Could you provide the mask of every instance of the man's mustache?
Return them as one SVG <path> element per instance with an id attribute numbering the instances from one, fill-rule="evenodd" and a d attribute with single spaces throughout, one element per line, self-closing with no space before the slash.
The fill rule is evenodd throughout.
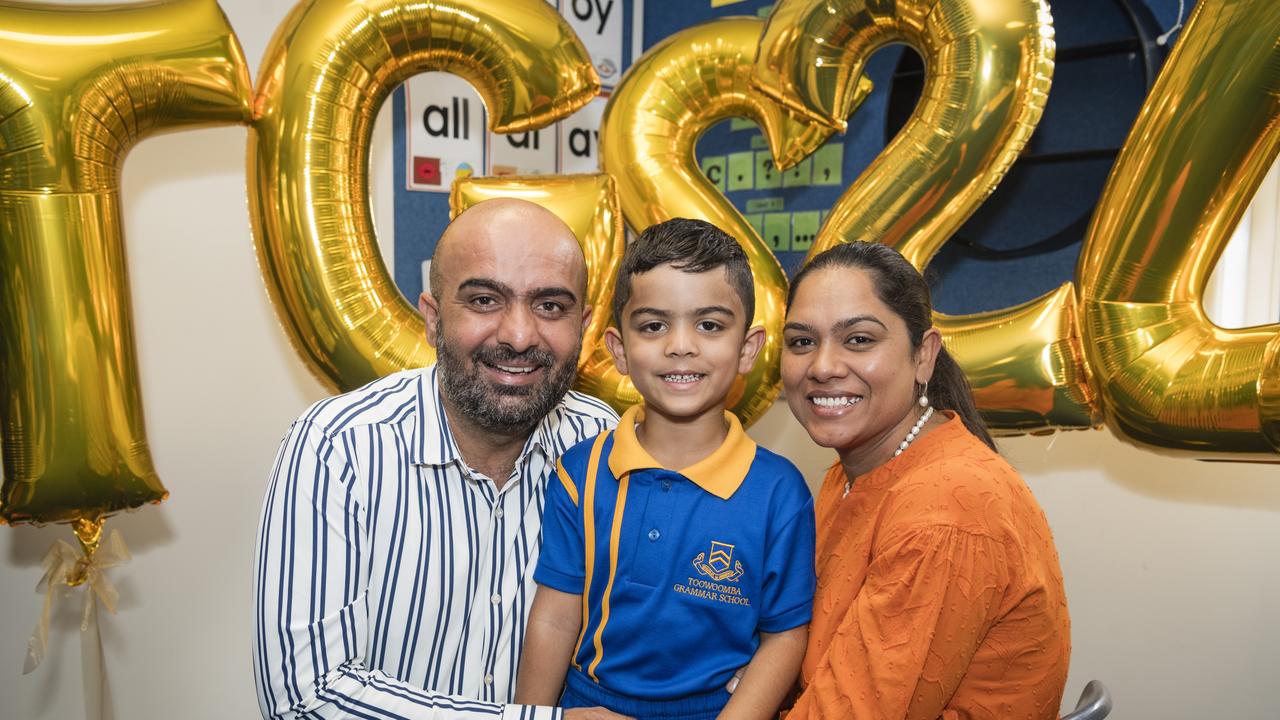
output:
<path id="1" fill-rule="evenodd" d="M 489 364 L 506 364 L 514 362 L 528 363 L 541 367 L 550 367 L 555 365 L 555 359 L 551 352 L 538 348 L 530 348 L 524 351 L 518 352 L 508 346 L 499 345 L 495 346 L 482 346 L 477 348 L 470 354 L 473 362 Z"/>

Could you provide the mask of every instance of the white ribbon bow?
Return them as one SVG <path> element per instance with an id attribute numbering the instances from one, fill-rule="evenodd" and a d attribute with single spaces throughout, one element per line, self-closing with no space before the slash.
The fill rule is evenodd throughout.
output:
<path id="1" fill-rule="evenodd" d="M 80 585 L 86 586 L 80 631 L 87 631 L 96 621 L 95 601 L 99 601 L 110 613 L 115 614 L 119 593 L 103 571 L 127 562 L 131 556 L 118 530 L 112 530 L 96 551 L 87 556 L 62 539 L 57 539 L 43 559 L 44 574 L 35 590 L 45 596 L 41 617 L 28 642 L 27 656 L 24 665 L 24 674 L 28 674 L 38 667 L 46 655 L 53 602 L 58 593 Z"/>

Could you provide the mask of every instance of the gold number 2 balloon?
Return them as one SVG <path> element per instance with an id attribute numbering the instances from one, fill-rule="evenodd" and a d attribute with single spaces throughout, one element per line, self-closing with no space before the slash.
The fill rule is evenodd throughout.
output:
<path id="1" fill-rule="evenodd" d="M 730 408 L 746 425 L 759 418 L 770 406 L 779 392 L 779 358 L 787 281 L 777 261 L 749 223 L 698 169 L 694 151 L 697 139 L 710 126 L 729 117 L 744 116 L 756 122 L 763 131 L 778 167 L 783 170 L 817 149 L 834 132 L 831 127 L 791 113 L 751 86 L 753 62 L 763 22 L 756 18 L 734 17 L 712 21 L 678 32 L 649 50 L 630 68 L 606 108 L 600 131 L 601 167 L 618 181 L 623 214 L 630 227 L 639 230 L 674 217 L 705 218 L 740 240 L 749 260 L 755 279 L 756 323 L 765 326 L 768 336 L 751 373 L 739 379 L 730 397 Z M 618 375 L 610 363 L 597 367 L 602 397 L 620 407 L 640 400 L 629 380 Z"/>
<path id="2" fill-rule="evenodd" d="M 1089 354 L 1111 427 L 1142 443 L 1215 457 L 1233 453 L 1265 453 L 1272 462 L 1280 448 L 1280 323 L 1235 331 L 1216 327 L 1205 315 L 1200 299 L 1215 263 L 1280 147 L 1280 4 L 1271 0 L 1203 0 L 1196 8 L 1142 108 L 1104 189 L 1081 255 L 1078 271 Z"/>
<path id="3" fill-rule="evenodd" d="M 587 53 L 568 24 L 543 0 L 448 0 L 412 3 L 402 0 L 305 0 L 294 9 L 270 43 L 260 76 L 249 149 L 250 203 L 262 271 L 280 316 L 302 357 L 324 382 L 341 389 L 351 389 L 390 372 L 432 363 L 435 353 L 426 343 L 420 314 L 398 293 L 377 252 L 368 200 L 368 147 L 377 110 L 393 88 L 413 74 L 433 70 L 455 73 L 471 82 L 483 97 L 495 132 L 514 132 L 540 128 L 579 109 L 598 92 L 598 81 Z"/>
<path id="4" fill-rule="evenodd" d="M 4 482 L 0 495 L 0 516 L 7 522 L 93 522 L 110 513 L 163 499 L 167 495 L 154 469 L 145 437 L 121 225 L 119 174 L 125 154 L 138 140 L 158 132 L 209 124 L 248 121 L 251 90 L 245 61 L 235 36 L 214 0 L 177 0 L 162 3 L 110 6 L 0 4 L 0 148 L 0 386 L 0 437 L 3 441 Z"/>
<path id="5" fill-rule="evenodd" d="M 783 0 L 773 10 L 760 43 L 756 78 L 761 90 L 793 108 L 840 125 L 864 92 L 858 88 L 864 63 L 873 51 L 891 42 L 905 42 L 922 53 L 928 73 L 921 100 L 905 127 L 838 201 L 814 242 L 810 257 L 841 242 L 879 241 L 897 248 L 920 269 L 993 190 L 1026 143 L 1039 120 L 1048 93 L 1053 66 L 1053 32 L 1048 7 L 1040 0 L 917 0 L 877 1 Z M 1068 283 L 1045 296 L 1011 309 L 965 316 L 936 316 L 935 321 L 974 386 L 976 400 L 995 432 L 1012 433 L 1095 425 L 1098 417 L 1079 338 L 1074 289 Z"/>

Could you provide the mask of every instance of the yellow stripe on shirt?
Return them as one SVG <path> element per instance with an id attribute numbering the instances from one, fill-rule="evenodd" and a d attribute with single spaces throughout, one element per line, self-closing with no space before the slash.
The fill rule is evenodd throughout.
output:
<path id="1" fill-rule="evenodd" d="M 573 664 L 576 669 L 582 670 L 577 660 L 585 635 L 589 619 L 589 599 L 593 575 L 595 547 L 594 498 L 598 466 L 604 443 L 611 433 L 605 432 L 598 435 L 592 447 L 587 468 L 581 507 L 583 516 L 584 554 L 585 573 L 584 586 L 582 597 L 582 617 L 580 633 L 573 652 Z M 557 470 L 562 467 L 558 463 Z"/>
<path id="2" fill-rule="evenodd" d="M 557 460 L 555 468 L 556 474 L 560 482 L 572 501 L 576 508 L 579 504 L 579 499 L 576 487 L 568 475 L 561 462 Z"/>
<path id="3" fill-rule="evenodd" d="M 594 636 L 595 657 L 590 664 L 587 672 L 594 681 L 600 682 L 594 673 L 602 658 L 602 633 L 609 619 L 610 605 L 610 598 L 616 573 L 616 568 L 620 542 L 620 533 L 628 486 L 630 472 L 626 472 L 619 480 L 610 537 L 610 561 L 609 574 L 602 601 L 601 617 Z"/>

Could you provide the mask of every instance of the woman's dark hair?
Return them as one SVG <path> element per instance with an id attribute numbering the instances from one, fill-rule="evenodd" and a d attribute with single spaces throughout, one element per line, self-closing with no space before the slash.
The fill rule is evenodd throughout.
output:
<path id="1" fill-rule="evenodd" d="M 932 308 L 928 284 L 914 266 L 895 250 L 883 244 L 872 242 L 850 242 L 840 244 L 821 253 L 801 269 L 792 280 L 787 300 L 788 308 L 792 305 L 798 287 L 813 272 L 828 268 L 854 268 L 864 270 L 871 276 L 876 293 L 880 300 L 904 321 L 907 327 L 913 351 L 919 350 L 923 335 L 932 325 Z M 931 404 L 937 409 L 955 411 L 973 434 L 994 450 L 998 451 L 985 423 L 977 410 L 967 378 L 944 346 L 940 348 L 927 392 Z"/>

